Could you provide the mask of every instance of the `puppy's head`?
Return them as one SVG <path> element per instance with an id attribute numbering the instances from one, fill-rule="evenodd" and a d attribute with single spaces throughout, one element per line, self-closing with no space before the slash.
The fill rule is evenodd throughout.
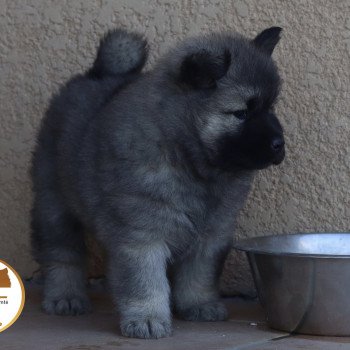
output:
<path id="1" fill-rule="evenodd" d="M 281 29 L 276 26 L 263 31 L 253 40 L 227 34 L 217 34 L 191 40 L 185 43 L 181 50 L 182 56 L 178 61 L 176 77 L 178 85 L 186 96 L 203 147 L 213 165 L 225 170 L 239 167 L 246 169 L 261 169 L 273 164 L 281 164 L 285 154 L 283 132 L 282 128 L 274 112 L 274 105 L 279 92 L 280 79 L 271 55 L 278 41 Z"/>

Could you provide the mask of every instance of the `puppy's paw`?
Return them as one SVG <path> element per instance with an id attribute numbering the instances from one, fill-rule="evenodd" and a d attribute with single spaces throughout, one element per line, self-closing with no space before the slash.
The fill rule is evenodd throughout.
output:
<path id="1" fill-rule="evenodd" d="M 172 332 L 171 322 L 165 319 L 154 317 L 146 317 L 144 318 L 140 317 L 139 319 L 135 317 L 135 319 L 122 320 L 121 325 L 121 329 L 122 335 L 128 337 L 149 339 L 154 338 L 156 339 L 159 338 L 170 336 Z"/>
<path id="2" fill-rule="evenodd" d="M 91 312 L 91 307 L 89 299 L 86 297 L 79 297 L 75 297 L 67 298 L 59 298 L 55 299 L 51 298 L 45 298 L 42 303 L 42 308 L 47 314 L 66 315 L 78 315 L 85 314 Z"/>
<path id="3" fill-rule="evenodd" d="M 196 305 L 178 311 L 178 315 L 185 320 L 192 321 L 225 321 L 228 317 L 228 312 L 226 307 L 223 303 L 219 302 L 209 302 L 204 304 Z"/>

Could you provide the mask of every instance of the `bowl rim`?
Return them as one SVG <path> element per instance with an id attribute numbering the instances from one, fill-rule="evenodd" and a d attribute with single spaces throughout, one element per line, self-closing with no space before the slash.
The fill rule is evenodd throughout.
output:
<path id="1" fill-rule="evenodd" d="M 272 250 L 266 249 L 260 249 L 256 247 L 251 247 L 251 242 L 257 239 L 262 240 L 274 237 L 300 236 L 315 235 L 345 235 L 350 237 L 350 232 L 311 232 L 307 233 L 302 233 L 280 234 L 271 234 L 263 236 L 257 236 L 238 240 L 232 244 L 234 249 L 248 253 L 264 255 L 271 255 L 283 257 L 283 256 L 290 257 L 312 258 L 329 259 L 345 259 L 350 258 L 350 254 L 340 254 L 338 255 L 322 253 L 312 253 L 286 252 L 280 252 Z"/>

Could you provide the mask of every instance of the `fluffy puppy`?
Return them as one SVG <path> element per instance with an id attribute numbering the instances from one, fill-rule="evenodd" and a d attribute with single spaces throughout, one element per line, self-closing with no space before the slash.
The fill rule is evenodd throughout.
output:
<path id="1" fill-rule="evenodd" d="M 120 30 L 111 31 L 102 39 L 94 65 L 86 73 L 73 77 L 53 98 L 42 123 L 32 163 L 34 202 L 32 213 L 32 235 L 33 251 L 45 274 L 43 308 L 47 313 L 64 314 L 82 314 L 90 310 L 85 284 L 85 254 L 84 229 L 94 232 L 108 253 L 108 273 L 111 292 L 121 317 L 121 331 L 126 337 L 157 338 L 171 335 L 171 309 L 185 320 L 216 321 L 227 319 L 227 310 L 219 300 L 218 277 L 233 236 L 235 219 L 246 198 L 254 173 L 272 164 L 278 164 L 284 159 L 284 142 L 282 128 L 273 110 L 280 86 L 280 79 L 271 55 L 279 39 L 280 28 L 273 27 L 265 30 L 252 40 L 230 33 L 218 33 L 192 38 L 178 45 L 160 60 L 149 72 L 141 73 L 147 54 L 147 45 L 140 35 Z"/>

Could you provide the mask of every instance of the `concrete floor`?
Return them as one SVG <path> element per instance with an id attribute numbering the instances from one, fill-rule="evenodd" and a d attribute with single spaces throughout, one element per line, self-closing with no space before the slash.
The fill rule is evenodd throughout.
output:
<path id="1" fill-rule="evenodd" d="M 210 323 L 198 323 L 174 320 L 174 331 L 172 337 L 156 340 L 147 340 L 124 338 L 119 333 L 117 316 L 113 312 L 113 307 L 107 295 L 103 291 L 92 290 L 91 294 L 94 310 L 93 314 L 81 316 L 50 316 L 43 314 L 40 310 L 40 287 L 27 285 L 26 305 L 22 314 L 15 324 L 0 334 L 0 350 L 15 350 L 19 349 L 32 350 L 109 350 L 116 349 L 155 350 L 166 349 L 177 350 L 181 349 L 188 350 L 271 350 L 309 349 L 322 350 L 350 350 L 350 338 L 335 338 L 300 336 L 293 336 L 267 328 L 260 305 L 256 302 L 235 298 L 226 300 L 230 310 L 230 318 L 228 322 Z"/>

